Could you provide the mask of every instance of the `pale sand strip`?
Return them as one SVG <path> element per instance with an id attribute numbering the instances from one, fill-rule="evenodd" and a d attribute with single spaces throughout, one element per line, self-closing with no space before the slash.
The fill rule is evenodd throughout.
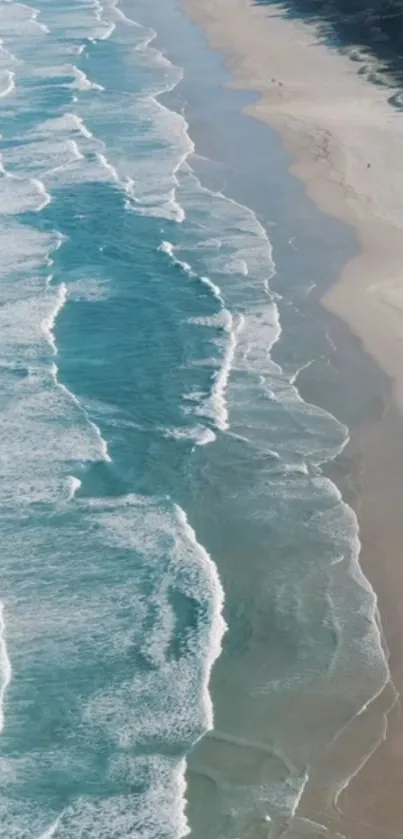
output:
<path id="1" fill-rule="evenodd" d="M 210 40 L 215 47 L 227 53 L 234 76 L 240 87 L 261 92 L 262 98 L 247 110 L 254 116 L 278 128 L 295 159 L 291 170 L 305 182 L 309 193 L 323 210 L 352 224 L 357 231 L 363 251 L 346 269 L 340 281 L 325 298 L 326 305 L 346 320 L 382 368 L 395 379 L 397 400 L 403 410 L 403 371 L 396 345 L 403 336 L 403 285 L 400 280 L 403 269 L 403 115 L 388 105 L 390 90 L 373 86 L 357 74 L 357 63 L 319 43 L 314 27 L 282 18 L 280 6 L 253 6 L 249 0 L 185 0 L 185 6 L 192 18 L 206 28 Z"/>
<path id="2" fill-rule="evenodd" d="M 373 86 L 357 73 L 357 64 L 321 43 L 313 27 L 281 17 L 281 6 L 253 6 L 250 0 L 184 0 L 187 13 L 205 29 L 213 46 L 226 53 L 237 86 L 262 93 L 259 102 L 247 109 L 253 116 L 277 128 L 293 157 L 291 171 L 305 182 L 308 193 L 324 211 L 350 223 L 356 230 L 362 252 L 346 266 L 338 282 L 328 291 L 323 301 L 326 307 L 346 321 L 379 366 L 391 378 L 396 406 L 387 403 L 381 422 L 369 417 L 367 425 L 355 430 L 350 448 L 352 457 L 360 460 L 361 478 L 359 514 L 363 544 L 362 563 L 377 592 L 391 659 L 393 679 L 400 694 L 403 690 L 403 420 L 403 242 L 403 116 L 387 103 L 391 91 Z M 403 725 L 398 701 L 390 717 L 386 740 L 356 776 L 338 803 L 345 816 L 335 823 L 333 812 L 325 822 L 330 826 L 331 835 L 370 839 L 403 836 Z M 321 788 L 320 767 L 317 784 L 308 794 L 302 816 L 312 817 L 324 804 L 327 791 Z M 326 761 L 338 763 L 337 749 L 324 758 L 323 772 L 326 777 Z M 380 698 L 385 711 L 393 702 L 393 692 Z M 286 835 L 296 837 L 307 832 L 297 827 Z M 383 713 L 374 711 L 378 725 Z M 359 769 L 352 758 L 351 772 Z"/>

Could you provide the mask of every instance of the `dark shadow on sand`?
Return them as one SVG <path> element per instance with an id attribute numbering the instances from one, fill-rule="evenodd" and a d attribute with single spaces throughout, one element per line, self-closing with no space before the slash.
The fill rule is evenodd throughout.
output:
<path id="1" fill-rule="evenodd" d="M 282 0 L 252 0 L 255 6 L 269 6 L 280 16 L 315 24 L 318 35 L 321 41 L 349 55 L 351 59 L 357 63 L 357 73 L 365 76 L 374 84 L 391 88 L 390 104 L 403 111 L 403 0 L 378 0 L 374 2 L 368 2 L 357 0 Z"/>

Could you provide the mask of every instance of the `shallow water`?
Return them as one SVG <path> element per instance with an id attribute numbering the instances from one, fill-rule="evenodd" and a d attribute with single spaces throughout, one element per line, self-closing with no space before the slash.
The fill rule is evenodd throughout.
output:
<path id="1" fill-rule="evenodd" d="M 284 333 L 282 343 L 291 347 L 288 364 L 281 365 L 270 356 L 281 335 L 280 312 L 288 297 L 272 293 L 276 258 L 268 228 L 252 210 L 202 174 L 197 145 L 183 112 L 186 71 L 160 50 L 165 32 L 168 43 L 179 12 L 174 5 L 147 5 L 45 0 L 35 6 L 0 1 L 1 220 L 0 315 L 2 557 L 0 835 L 8 839 L 174 837 L 186 833 L 186 761 L 196 742 L 215 726 L 215 733 L 192 752 L 190 775 L 210 774 L 220 794 L 210 813 L 194 814 L 194 835 L 238 836 L 259 816 L 283 824 L 295 811 L 316 756 L 383 686 L 388 674 L 376 621 L 374 595 L 358 566 L 359 539 L 356 518 L 320 467 L 341 452 L 349 430 L 326 411 L 302 401 L 295 384 L 297 371 L 306 364 L 306 349 Z M 235 751 L 246 746 L 278 757 L 247 779 Z M 223 648 L 209 691 L 210 670 Z M 189 60 L 198 62 L 197 35 Z M 154 31 L 160 14 L 158 46 Z"/>

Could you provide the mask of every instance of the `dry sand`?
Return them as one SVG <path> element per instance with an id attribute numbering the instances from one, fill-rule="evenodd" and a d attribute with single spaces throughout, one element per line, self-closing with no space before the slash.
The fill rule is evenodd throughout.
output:
<path id="1" fill-rule="evenodd" d="M 360 460 L 360 494 L 358 508 L 363 546 L 361 562 L 378 595 L 382 622 L 391 656 L 390 660 L 394 685 L 400 694 L 403 687 L 403 115 L 387 103 L 392 91 L 372 84 L 357 73 L 358 63 L 323 44 L 315 27 L 283 18 L 281 6 L 253 6 L 250 0 L 184 0 L 187 13 L 205 29 L 212 45 L 226 53 L 236 86 L 260 92 L 262 98 L 247 111 L 278 130 L 293 157 L 291 171 L 304 181 L 309 194 L 325 212 L 348 222 L 355 228 L 362 250 L 323 299 L 324 305 L 347 323 L 380 368 L 390 377 L 393 397 L 386 401 L 383 419 L 370 418 L 353 432 L 350 454 L 353 461 Z M 338 801 L 340 816 L 331 811 L 321 821 L 328 824 L 332 838 L 340 835 L 361 839 L 381 839 L 392 836 L 403 837 L 403 722 L 398 701 L 389 717 L 384 742 L 361 769 L 352 762 L 352 772 L 358 772 Z M 301 804 L 301 814 L 310 818 L 325 806 L 326 796 L 319 774 Z M 389 707 L 394 697 L 392 690 L 380 697 L 378 709 L 374 708 L 374 718 Z M 286 836 L 308 835 L 298 824 Z M 338 755 L 330 752 L 326 760 L 338 762 Z"/>

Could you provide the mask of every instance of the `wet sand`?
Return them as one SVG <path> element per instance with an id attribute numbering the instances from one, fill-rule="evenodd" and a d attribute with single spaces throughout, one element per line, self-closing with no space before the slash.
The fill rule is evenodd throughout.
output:
<path id="1" fill-rule="evenodd" d="M 403 493 L 403 245 L 403 115 L 389 105 L 390 90 L 373 85 L 357 74 L 358 64 L 321 43 L 316 28 L 283 18 L 280 6 L 254 6 L 247 0 L 184 0 L 187 13 L 204 28 L 213 46 L 226 53 L 236 86 L 259 92 L 261 97 L 247 112 L 278 129 L 293 160 L 291 171 L 305 183 L 307 191 L 323 211 L 352 225 L 360 242 L 361 252 L 347 265 L 337 283 L 327 291 L 322 301 L 327 311 L 342 318 L 381 371 L 378 387 L 382 411 L 370 412 L 353 427 L 351 443 L 343 456 L 343 475 L 352 477 L 362 540 L 361 565 L 377 592 L 385 643 L 389 651 L 393 681 L 362 715 L 352 743 L 348 728 L 324 754 L 305 791 L 294 824 L 283 834 L 290 837 L 327 835 L 371 839 L 403 835 L 403 806 L 400 799 L 403 779 L 403 723 L 398 696 L 403 688 L 403 516 L 401 512 Z M 340 776 L 350 772 L 354 777 L 334 802 L 329 795 L 327 780 L 340 766 Z M 255 836 L 271 836 L 268 825 L 261 824 Z M 325 825 L 329 832 L 316 832 L 310 821 Z M 368 744 L 373 730 L 373 754 L 368 758 Z M 360 750 L 360 725 L 364 747 Z"/>

